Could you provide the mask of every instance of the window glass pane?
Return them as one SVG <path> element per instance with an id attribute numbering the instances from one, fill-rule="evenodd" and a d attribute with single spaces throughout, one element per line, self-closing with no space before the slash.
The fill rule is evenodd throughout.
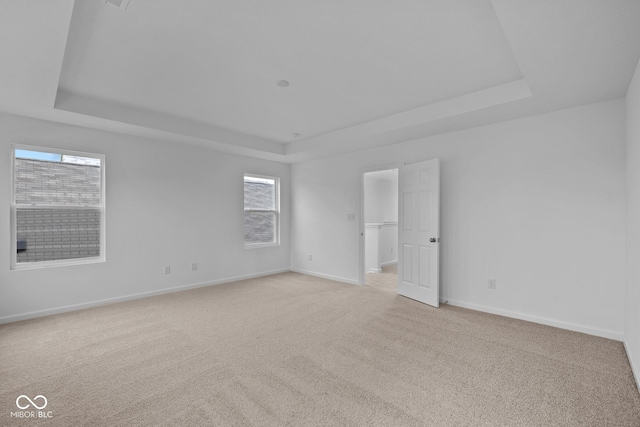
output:
<path id="1" fill-rule="evenodd" d="M 93 208 L 73 209 L 50 209 L 16 208 L 17 228 L 17 263 L 93 257 L 100 256 L 100 209 Z"/>
<path id="2" fill-rule="evenodd" d="M 244 181 L 244 206 L 245 210 L 253 209 L 256 210 L 275 210 L 275 206 L 276 184 L 274 179 L 265 179 L 245 176 Z"/>
<path id="3" fill-rule="evenodd" d="M 101 166 L 100 159 L 95 158 L 75 156 L 69 155 L 62 155 L 61 161 L 64 163 L 69 163 L 81 165 Z"/>
<path id="4" fill-rule="evenodd" d="M 19 152 L 25 150 L 16 150 L 15 169 L 15 205 L 64 206 L 98 206 L 101 202 L 100 179 L 101 175 L 100 168 L 100 159 L 91 159 L 87 162 L 85 157 L 64 156 L 65 158 L 69 157 L 73 163 L 29 158 L 22 158 L 18 157 Z"/>
<path id="5" fill-rule="evenodd" d="M 25 150 L 21 150 L 17 149 L 15 152 L 15 157 L 18 158 L 38 160 L 53 161 L 59 162 L 62 156 L 60 154 L 44 152 Z"/>
<path id="6" fill-rule="evenodd" d="M 245 211 L 244 216 L 244 233 L 245 243 L 251 244 L 258 243 L 271 243 L 275 242 L 276 218 L 276 214 L 273 212 L 257 212 Z"/>

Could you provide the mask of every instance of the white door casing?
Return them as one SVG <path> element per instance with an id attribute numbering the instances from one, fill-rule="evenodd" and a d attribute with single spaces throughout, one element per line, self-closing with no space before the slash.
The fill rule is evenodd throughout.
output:
<path id="1" fill-rule="evenodd" d="M 400 168 L 399 178 L 398 275 L 398 294 L 424 303 L 435 307 L 439 307 L 439 204 L 440 200 L 439 181 L 439 158 L 426 161 L 405 165 Z"/>

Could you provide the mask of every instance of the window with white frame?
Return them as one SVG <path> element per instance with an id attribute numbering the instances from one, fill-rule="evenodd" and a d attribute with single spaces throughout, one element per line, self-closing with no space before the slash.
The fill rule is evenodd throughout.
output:
<path id="1" fill-rule="evenodd" d="M 250 174 L 244 174 L 244 237 L 245 247 L 255 247 L 279 245 L 279 179 L 274 177 L 265 176 Z"/>
<path id="2" fill-rule="evenodd" d="M 12 146 L 11 234 L 12 238 L 11 268 L 16 269 L 99 262 L 105 260 L 105 225 L 104 156 L 50 149 L 20 146 Z"/>

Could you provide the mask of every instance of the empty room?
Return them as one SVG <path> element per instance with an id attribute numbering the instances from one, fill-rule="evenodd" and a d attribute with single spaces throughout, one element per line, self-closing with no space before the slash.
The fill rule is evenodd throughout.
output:
<path id="1" fill-rule="evenodd" d="M 0 274 L 0 426 L 640 426 L 640 0 L 190 0 L 4 0 L 0 2 Z"/>

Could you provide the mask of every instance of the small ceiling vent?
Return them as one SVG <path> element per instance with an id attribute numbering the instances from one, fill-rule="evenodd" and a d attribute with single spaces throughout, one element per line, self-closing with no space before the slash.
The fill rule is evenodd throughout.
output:
<path id="1" fill-rule="evenodd" d="M 102 1 L 106 4 L 116 7 L 123 11 L 126 10 L 127 6 L 128 6 L 129 0 L 100 0 Z"/>

